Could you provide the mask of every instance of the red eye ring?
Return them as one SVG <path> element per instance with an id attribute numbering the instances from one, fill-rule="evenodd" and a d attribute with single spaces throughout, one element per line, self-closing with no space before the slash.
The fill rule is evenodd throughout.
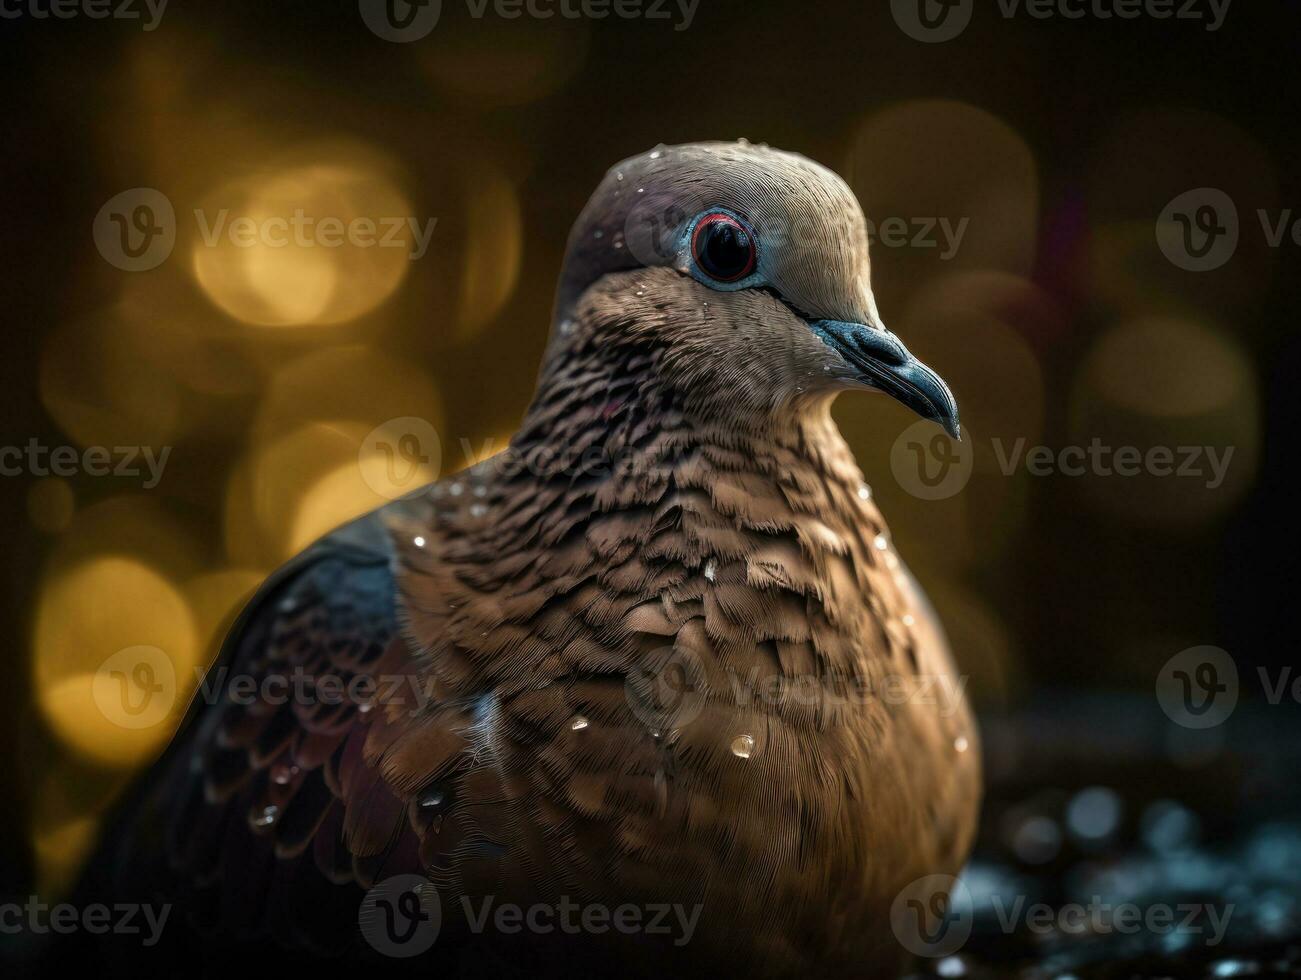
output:
<path id="1" fill-rule="evenodd" d="M 751 276 L 757 265 L 757 249 L 752 232 L 735 217 L 725 212 L 718 211 L 706 214 L 698 220 L 692 234 L 691 253 L 697 267 L 713 280 L 723 283 L 737 282 Z"/>

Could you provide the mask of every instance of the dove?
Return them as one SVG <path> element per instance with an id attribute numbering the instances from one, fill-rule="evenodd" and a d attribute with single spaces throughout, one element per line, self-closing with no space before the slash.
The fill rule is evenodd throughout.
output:
<path id="1" fill-rule="evenodd" d="M 829 412 L 838 393 L 881 392 L 958 437 L 958 407 L 947 385 L 884 326 L 872 292 L 866 219 L 846 182 L 805 157 L 742 141 L 663 146 L 614 166 L 601 182 L 571 231 L 535 395 L 508 450 L 339 528 L 276 572 L 240 614 L 176 738 L 131 794 L 95 865 L 120 893 L 160 898 L 215 951 L 277 948 L 470 974 L 570 975 L 574 972 L 894 976 L 911 955 L 898 934 L 898 901 L 916 880 L 959 873 L 973 838 L 981 789 L 977 732 L 940 624 L 897 552 L 871 491 Z"/>

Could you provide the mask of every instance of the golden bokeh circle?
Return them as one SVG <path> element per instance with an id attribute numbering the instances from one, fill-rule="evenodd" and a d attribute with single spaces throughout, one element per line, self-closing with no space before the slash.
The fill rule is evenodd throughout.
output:
<path id="1" fill-rule="evenodd" d="M 200 288 L 217 306 L 236 320 L 257 326 L 278 327 L 338 324 L 358 318 L 389 298 L 407 274 L 412 263 L 425 255 L 435 223 L 414 214 L 410 204 L 386 176 L 357 162 L 319 162 L 228 183 L 209 193 L 194 213 L 190 249 L 192 270 Z"/>

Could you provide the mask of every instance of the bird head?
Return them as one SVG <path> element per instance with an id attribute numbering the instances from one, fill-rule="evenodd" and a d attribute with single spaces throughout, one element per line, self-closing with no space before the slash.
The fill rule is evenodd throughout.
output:
<path id="1" fill-rule="evenodd" d="M 652 339 L 668 353 L 663 364 L 684 384 L 750 405 L 782 406 L 852 387 L 882 391 L 958 436 L 958 406 L 945 382 L 883 325 L 871 288 L 868 234 L 863 212 L 848 185 L 830 170 L 800 155 L 742 142 L 661 147 L 611 167 L 571 232 L 557 301 L 551 349 L 553 355 L 575 342 L 601 344 L 614 329 L 640 340 Z M 595 326 L 574 338 L 575 321 Z"/>

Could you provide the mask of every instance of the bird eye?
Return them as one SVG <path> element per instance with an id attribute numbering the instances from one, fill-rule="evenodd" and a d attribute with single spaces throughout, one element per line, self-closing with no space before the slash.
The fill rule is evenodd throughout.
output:
<path id="1" fill-rule="evenodd" d="M 692 235 L 691 249 L 693 258 L 700 269 L 711 278 L 724 283 L 736 282 L 749 276 L 755 269 L 757 262 L 757 250 L 752 233 L 739 220 L 723 212 L 708 213 L 698 221 Z"/>

